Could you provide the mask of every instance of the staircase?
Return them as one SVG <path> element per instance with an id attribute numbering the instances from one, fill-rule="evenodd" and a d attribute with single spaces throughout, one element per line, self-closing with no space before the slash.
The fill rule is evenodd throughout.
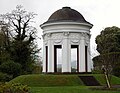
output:
<path id="1" fill-rule="evenodd" d="M 90 76 L 79 76 L 79 77 L 86 86 L 100 86 L 100 83 L 94 78 L 96 77 Z"/>

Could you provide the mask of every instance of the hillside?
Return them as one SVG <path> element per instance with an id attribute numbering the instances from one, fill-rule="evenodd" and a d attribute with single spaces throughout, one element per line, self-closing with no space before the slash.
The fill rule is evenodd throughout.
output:
<path id="1" fill-rule="evenodd" d="M 83 82 L 82 82 L 78 76 L 87 76 L 91 75 L 89 76 L 94 76 L 98 82 L 102 85 L 106 84 L 105 83 L 104 76 L 101 74 L 87 74 L 71 75 L 54 75 L 48 74 L 50 75 L 44 74 L 34 74 L 32 75 L 25 75 L 19 76 L 9 82 L 10 83 L 20 83 L 33 87 L 31 86 L 38 87 L 44 87 L 59 86 L 84 86 Z M 111 84 L 117 85 L 115 84 L 120 84 L 120 78 L 113 76 L 112 76 L 111 80 Z"/>

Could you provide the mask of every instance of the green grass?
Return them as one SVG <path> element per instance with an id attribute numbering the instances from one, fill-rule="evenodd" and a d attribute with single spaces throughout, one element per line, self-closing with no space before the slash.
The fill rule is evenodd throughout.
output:
<path id="1" fill-rule="evenodd" d="M 30 87 L 31 87 L 31 93 L 120 93 L 120 91 L 113 91 L 97 90 L 93 90 L 89 89 L 90 87 L 85 86 L 79 78 L 78 76 L 82 75 L 83 77 L 83 75 L 87 76 L 92 75 L 99 81 L 101 85 L 104 85 L 105 83 L 104 75 L 100 74 L 81 74 L 77 75 L 79 74 L 73 75 L 56 75 L 48 74 L 50 75 L 42 74 L 33 74 L 31 75 L 24 75 L 17 77 L 9 82 L 10 83 L 19 83 L 27 85 Z M 113 76 L 112 76 L 111 80 L 111 84 L 120 84 L 120 78 Z"/>
<path id="2" fill-rule="evenodd" d="M 9 83 L 19 83 L 27 85 L 31 87 L 34 87 L 32 86 L 37 87 L 44 87 L 59 86 L 74 86 L 83 85 L 82 81 L 81 81 L 77 75 L 23 75 L 21 76 L 20 76 L 10 81 Z"/>
<path id="3" fill-rule="evenodd" d="M 105 85 L 106 84 L 105 77 L 103 74 L 93 74 L 94 77 L 98 80 L 101 85 Z M 112 85 L 120 84 L 120 78 L 119 78 L 115 76 L 111 76 L 111 81 L 110 81 Z"/>
<path id="4" fill-rule="evenodd" d="M 98 90 L 92 90 L 88 88 L 90 87 L 82 86 L 63 86 L 65 87 L 61 86 L 63 87 L 32 87 L 31 90 L 32 93 L 120 93 L 120 91 L 112 91 Z"/>
<path id="5" fill-rule="evenodd" d="M 10 83 L 19 83 L 27 85 L 31 87 L 44 87 L 59 86 L 77 86 L 84 85 L 81 80 L 80 80 L 78 76 L 83 75 L 87 75 L 85 76 L 92 75 L 98 80 L 101 85 L 105 85 L 106 83 L 104 77 L 104 75 L 100 74 L 87 74 L 71 75 L 53 75 L 49 74 L 51 75 L 41 74 L 33 74 L 31 75 L 24 75 L 17 77 L 9 82 Z M 120 84 L 120 78 L 113 76 L 112 76 L 111 80 L 111 84 L 113 85 L 118 84 Z"/>

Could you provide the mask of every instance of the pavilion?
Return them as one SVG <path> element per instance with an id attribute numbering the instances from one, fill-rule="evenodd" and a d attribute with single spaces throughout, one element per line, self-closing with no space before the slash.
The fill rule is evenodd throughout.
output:
<path id="1" fill-rule="evenodd" d="M 93 25 L 87 21 L 85 19 L 82 15 L 82 14 L 75 10 L 69 7 L 63 7 L 63 8 L 56 11 L 50 16 L 48 20 L 41 25 L 41 27 L 43 30 L 43 72 L 46 73 L 54 73 L 58 72 L 58 60 L 59 56 L 58 49 L 61 49 L 61 69 L 61 73 L 71 73 L 71 51 L 72 49 L 76 49 L 76 68 L 75 72 L 91 72 L 92 62 L 90 54 L 90 37 L 91 37 L 90 33 L 90 29 L 91 29 Z"/>

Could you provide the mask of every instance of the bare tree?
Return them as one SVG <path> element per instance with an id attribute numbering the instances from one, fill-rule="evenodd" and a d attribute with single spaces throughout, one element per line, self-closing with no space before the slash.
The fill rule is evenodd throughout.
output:
<path id="1" fill-rule="evenodd" d="M 24 40 L 26 38 L 30 40 L 31 42 L 33 38 L 32 37 L 35 33 L 36 32 L 36 28 L 31 25 L 31 23 L 35 22 L 33 20 L 36 14 L 32 13 L 34 12 L 29 12 L 29 13 L 23 9 L 24 8 L 20 5 L 19 4 L 16 8 L 16 10 L 14 10 L 10 13 L 3 14 L 1 15 L 2 21 L 8 25 L 10 31 L 9 34 L 13 37 L 19 40 Z M 30 36 L 29 37 L 29 38 L 26 37 Z"/>
<path id="2" fill-rule="evenodd" d="M 10 38 L 12 42 L 13 43 L 9 46 L 11 57 L 14 61 L 20 63 L 23 67 L 22 69 L 25 71 L 27 71 L 31 69 L 28 67 L 32 67 L 31 64 L 34 63 L 36 56 L 35 58 L 37 51 L 38 53 L 38 49 L 36 49 L 36 45 L 37 46 L 34 41 L 35 41 L 36 37 L 36 31 L 37 31 L 35 27 L 33 25 L 34 21 L 33 20 L 36 15 L 36 14 L 32 12 L 28 12 L 24 9 L 23 8 L 21 5 L 17 5 L 19 6 L 16 6 L 16 9 L 9 13 L 3 14 L 0 15 L 1 21 L 2 22 L 5 24 L 7 24 L 8 29 L 7 33 Z"/>

